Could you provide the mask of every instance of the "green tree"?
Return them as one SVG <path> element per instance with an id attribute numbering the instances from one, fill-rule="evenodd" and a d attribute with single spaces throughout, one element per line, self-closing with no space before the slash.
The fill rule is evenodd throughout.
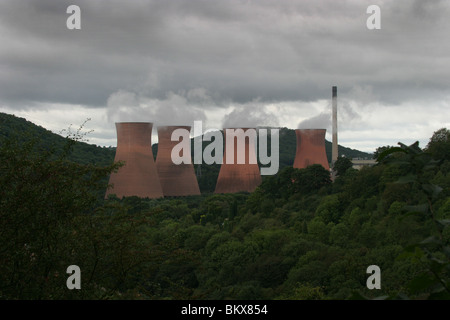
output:
<path id="1" fill-rule="evenodd" d="M 138 285 L 130 279 L 143 263 L 151 262 L 154 253 L 141 235 L 142 225 L 146 225 L 146 217 L 130 216 L 125 207 L 115 201 L 104 203 L 103 199 L 106 188 L 105 181 L 111 172 L 118 169 L 121 164 L 113 164 L 102 168 L 91 164 L 79 164 L 68 160 L 68 156 L 77 142 L 77 137 L 67 138 L 65 148 L 44 149 L 37 146 L 36 139 L 19 141 L 13 138 L 5 138 L 0 141 L 0 220 L 0 299 L 34 299 L 95 298 L 111 297 L 120 292 L 125 293 Z M 82 290 L 68 290 L 66 286 L 66 268 L 71 265 L 78 265 L 82 272 Z M 152 270 L 149 266 L 146 271 Z"/>
<path id="2" fill-rule="evenodd" d="M 381 154 L 387 150 L 392 148 L 392 146 L 386 145 L 388 146 L 383 146 L 376 148 L 376 150 L 373 155 L 373 159 L 378 159 L 378 158 Z"/>
<path id="3" fill-rule="evenodd" d="M 437 171 L 439 168 L 440 159 L 435 159 L 431 153 L 425 152 L 418 147 L 418 142 L 409 146 L 399 143 L 399 147 L 388 149 L 379 157 L 379 161 L 389 165 L 394 165 L 401 163 L 404 167 L 408 168 L 408 173 L 397 180 L 398 184 L 410 184 L 417 187 L 418 191 L 416 198 L 420 202 L 414 205 L 406 206 L 403 208 L 411 214 L 421 214 L 424 218 L 433 222 L 435 230 L 431 232 L 427 238 L 406 248 L 405 252 L 402 256 L 413 257 L 421 262 L 423 266 L 423 271 L 410 282 L 408 288 L 410 293 L 417 295 L 424 295 L 429 299 L 450 299 L 450 248 L 446 242 L 443 231 L 450 225 L 450 221 L 446 219 L 439 219 L 436 214 L 434 206 L 442 194 L 442 188 L 431 182 L 432 173 Z M 442 141 L 444 135 L 442 130 L 440 133 L 435 135 L 441 138 L 435 137 L 437 141 Z M 398 156 L 392 158 L 391 154 L 397 154 Z"/>
<path id="4" fill-rule="evenodd" d="M 330 172 L 323 167 L 323 165 L 315 164 L 303 169 L 297 169 L 292 173 L 293 188 L 294 192 L 306 194 L 319 191 L 322 188 L 331 185 L 331 181 Z"/>
<path id="5" fill-rule="evenodd" d="M 352 168 L 353 165 L 352 160 L 346 157 L 339 157 L 335 163 L 334 162 L 333 170 L 336 171 L 337 175 L 339 176 L 344 175 L 347 170 L 351 168 Z"/>
<path id="6" fill-rule="evenodd" d="M 442 128 L 436 131 L 435 131 L 433 135 L 430 139 L 425 149 L 428 152 L 432 154 L 435 159 L 446 160 L 450 160 L 450 129 Z"/>
<path id="7" fill-rule="evenodd" d="M 335 194 L 324 197 L 319 205 L 316 210 L 316 217 L 320 217 L 326 225 L 328 222 L 338 223 L 341 217 L 342 213 L 341 204 L 338 195 Z"/>

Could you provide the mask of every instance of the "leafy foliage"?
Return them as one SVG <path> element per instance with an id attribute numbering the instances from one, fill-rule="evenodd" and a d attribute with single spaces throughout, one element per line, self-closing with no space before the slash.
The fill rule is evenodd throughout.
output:
<path id="1" fill-rule="evenodd" d="M 335 163 L 334 164 L 333 170 L 336 171 L 337 175 L 343 175 L 348 169 L 352 168 L 353 165 L 352 160 L 346 157 L 339 157 Z"/>
<path id="2" fill-rule="evenodd" d="M 434 133 L 426 147 L 426 151 L 430 153 L 434 158 L 445 160 L 450 160 L 450 131 L 446 128 L 441 128 Z"/>

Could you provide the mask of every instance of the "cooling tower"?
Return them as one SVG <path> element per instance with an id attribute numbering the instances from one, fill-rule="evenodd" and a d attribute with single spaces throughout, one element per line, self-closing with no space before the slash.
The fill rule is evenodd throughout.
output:
<path id="1" fill-rule="evenodd" d="M 325 169 L 329 170 L 329 165 L 328 160 L 326 155 L 325 144 L 325 139 L 326 129 L 296 129 L 297 147 L 293 167 L 300 169 L 305 168 L 310 165 L 317 164 L 321 164 Z"/>
<path id="2" fill-rule="evenodd" d="M 174 164 L 171 157 L 173 147 L 179 143 L 179 141 L 171 141 L 172 132 L 177 129 L 184 129 L 190 132 L 191 128 L 190 126 L 165 126 L 163 127 L 158 127 L 158 151 L 156 159 L 156 167 L 160 180 L 164 196 L 177 196 L 200 195 L 200 191 L 194 169 L 192 162 L 188 163 Z M 189 159 L 191 159 L 191 153 L 190 149 L 191 145 L 190 140 L 188 141 L 189 149 L 185 151 L 189 153 Z M 182 158 L 183 154 L 180 155 Z"/>
<path id="3" fill-rule="evenodd" d="M 117 147 L 114 161 L 124 161 L 125 165 L 120 168 L 117 173 L 112 173 L 110 177 L 109 183 L 113 184 L 113 188 L 108 190 L 106 194 L 115 194 L 120 198 L 127 196 L 136 196 L 144 198 L 157 198 L 164 197 L 156 168 L 151 147 L 151 137 L 153 124 L 145 122 L 123 122 L 121 123 L 116 123 L 117 139 Z"/>
<path id="4" fill-rule="evenodd" d="M 256 130 L 250 129 L 254 131 L 255 135 L 251 135 L 249 128 L 241 128 L 245 134 L 240 137 L 229 136 L 225 133 L 230 129 L 224 129 L 225 145 L 223 159 L 216 185 L 215 193 L 233 193 L 242 191 L 253 192 L 262 181 L 258 164 L 256 160 L 255 141 L 256 137 Z M 234 144 L 234 161 L 227 163 L 227 146 L 231 148 L 232 144 Z M 245 151 L 244 164 L 238 163 L 238 150 L 243 155 Z M 242 148 L 238 148 L 239 145 L 238 140 L 241 139 L 242 145 L 241 143 Z M 250 137 L 243 137 L 248 134 Z M 230 132 L 234 131 L 232 128 Z"/>

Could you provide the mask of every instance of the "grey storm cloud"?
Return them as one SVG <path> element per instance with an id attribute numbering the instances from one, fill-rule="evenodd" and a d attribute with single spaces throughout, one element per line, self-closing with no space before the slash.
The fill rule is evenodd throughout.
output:
<path id="1" fill-rule="evenodd" d="M 138 114 L 146 111 L 166 122 L 167 113 L 189 108 L 194 117 L 202 119 L 204 110 L 233 105 L 253 107 L 255 99 L 260 104 L 282 101 L 312 101 L 329 98 L 330 87 L 338 83 L 340 94 L 356 95 L 354 87 L 371 89 L 371 97 L 394 104 L 408 99 L 447 96 L 450 79 L 447 71 L 450 64 L 450 44 L 448 40 L 450 2 L 446 1 L 386 1 L 281 1 L 261 0 L 255 1 L 159 0 L 137 1 L 99 0 L 93 1 L 5 0 L 0 3 L 0 30 L 2 45 L 0 53 L 0 102 L 19 108 L 33 107 L 38 103 L 67 103 L 109 108 L 108 114 L 112 117 L 127 113 L 120 101 L 135 96 L 130 107 Z M 371 31 L 366 28 L 366 7 L 376 2 L 381 8 L 382 30 Z M 73 3 L 81 8 L 81 30 L 67 30 L 66 25 L 66 8 Z M 227 118 L 237 115 L 243 108 L 239 108 Z M 194 96 L 199 89 L 204 96 Z"/>

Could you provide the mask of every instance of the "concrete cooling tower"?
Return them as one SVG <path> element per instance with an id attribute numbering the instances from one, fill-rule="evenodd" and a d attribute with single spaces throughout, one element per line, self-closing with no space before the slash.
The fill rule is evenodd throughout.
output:
<path id="1" fill-rule="evenodd" d="M 145 122 L 123 122 L 121 123 L 116 123 L 117 139 L 117 147 L 114 161 L 124 161 L 125 165 L 120 168 L 117 173 L 112 173 L 110 177 L 109 183 L 113 184 L 113 188 L 107 190 L 106 197 L 110 194 L 115 194 L 120 198 L 127 196 L 136 196 L 144 198 L 158 198 L 163 197 L 163 193 L 157 172 L 153 156 L 151 145 L 151 137 L 153 124 Z"/>
<path id="2" fill-rule="evenodd" d="M 173 163 L 171 156 L 172 148 L 180 142 L 178 141 L 171 141 L 172 132 L 177 129 L 184 129 L 190 132 L 191 128 L 190 126 L 165 126 L 163 127 L 158 127 L 158 151 L 156 159 L 156 167 L 160 180 L 164 196 L 177 196 L 200 195 L 200 191 L 192 162 L 192 161 L 188 164 L 182 163 L 177 165 Z M 191 153 L 189 148 L 189 158 L 191 158 Z M 189 141 L 189 147 L 191 145 Z"/>
<path id="3" fill-rule="evenodd" d="M 305 168 L 310 165 L 317 164 L 321 164 L 325 169 L 329 170 L 329 165 L 326 153 L 325 146 L 325 139 L 326 129 L 296 129 L 297 147 L 293 167 L 300 169 Z"/>
<path id="4" fill-rule="evenodd" d="M 224 130 L 225 142 L 223 161 L 219 173 L 216 185 L 215 193 L 234 193 L 243 191 L 252 192 L 261 184 L 262 180 L 260 173 L 259 167 L 256 160 L 255 142 L 256 136 L 256 130 L 252 129 L 255 133 L 254 136 L 245 137 L 245 143 L 242 137 L 244 148 L 238 148 L 238 143 L 239 138 L 233 136 L 227 137 L 226 131 L 227 129 Z M 234 159 L 233 163 L 226 163 L 227 146 L 231 146 L 232 142 L 234 145 Z M 243 164 L 238 163 L 238 149 L 242 152 L 245 150 L 245 159 Z M 242 128 L 246 135 L 248 132 L 249 128 Z"/>

